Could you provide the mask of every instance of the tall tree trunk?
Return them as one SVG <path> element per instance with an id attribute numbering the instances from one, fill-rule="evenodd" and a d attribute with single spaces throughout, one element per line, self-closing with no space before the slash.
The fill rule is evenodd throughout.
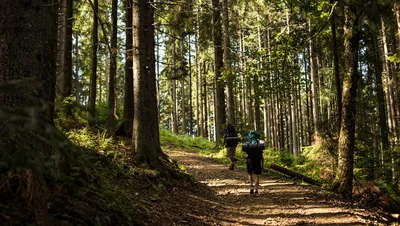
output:
<path id="1" fill-rule="evenodd" d="M 272 131 L 272 137 L 273 147 L 277 149 L 279 145 L 278 136 L 278 117 L 276 105 L 275 98 L 274 99 L 275 94 L 273 94 L 270 99 L 271 104 L 270 109 L 271 126 L 272 128 L 271 133 Z"/>
<path id="2" fill-rule="evenodd" d="M 312 111 L 313 119 L 314 131 L 314 135 L 313 142 L 317 144 L 319 143 L 319 135 L 320 137 L 319 130 L 319 85 L 318 72 L 317 55 L 315 51 L 315 41 L 311 39 L 309 48 L 310 50 L 310 65 L 311 83 L 312 90 L 311 88 L 313 106 Z M 309 19 L 309 25 L 311 28 L 311 19 Z"/>
<path id="3" fill-rule="evenodd" d="M 172 91 L 171 89 L 172 95 L 172 102 L 173 106 L 172 111 L 172 132 L 176 134 L 178 134 L 178 118 L 177 120 L 178 115 L 177 110 L 178 112 L 177 100 L 177 96 L 176 79 L 175 81 L 176 75 L 176 62 L 175 57 L 176 59 L 175 50 L 175 38 L 172 38 L 172 61 L 173 73 L 172 71 L 173 76 L 173 80 L 171 81 L 172 85 Z"/>
<path id="4" fill-rule="evenodd" d="M 206 139 L 209 135 L 209 107 L 208 94 L 207 87 L 208 87 L 206 75 L 207 70 L 206 65 L 206 63 L 204 63 L 204 69 L 203 67 L 204 72 L 202 77 L 203 81 L 203 83 L 202 81 L 204 89 L 203 92 L 204 103 L 203 112 L 203 116 L 204 124 L 203 135 Z"/>
<path id="5" fill-rule="evenodd" d="M 157 92 L 157 106 L 159 110 L 157 113 L 158 113 L 158 117 L 159 123 L 161 118 L 160 113 L 161 105 L 160 107 L 161 100 L 160 81 L 160 74 L 161 76 L 160 69 L 160 45 L 159 36 L 160 32 L 156 29 L 155 31 L 155 35 L 156 41 L 155 39 L 156 45 L 156 76 L 157 86 L 156 84 Z"/>
<path id="6" fill-rule="evenodd" d="M 104 80 L 102 78 L 102 72 L 101 68 L 100 71 L 98 75 L 99 89 L 99 96 L 98 101 L 99 99 L 100 103 L 105 102 L 107 102 L 108 94 L 107 96 L 109 83 L 110 67 L 110 58 L 108 55 L 104 55 L 104 59 L 103 62 L 105 63 L 104 72 Z M 108 50 L 111 51 L 110 48 L 107 47 Z M 104 85 L 102 87 L 103 81 L 104 83 Z M 103 95 L 104 93 L 104 98 L 103 99 Z M 104 92 L 103 91 L 104 88 Z"/>
<path id="7" fill-rule="evenodd" d="M 176 80 L 173 80 L 171 81 L 172 85 L 171 91 L 172 93 L 172 102 L 173 106 L 172 111 L 172 131 L 174 134 L 178 134 L 179 130 L 178 129 L 178 118 L 177 120 L 178 115 L 177 110 L 178 112 L 177 99 L 177 93 Z"/>
<path id="8" fill-rule="evenodd" d="M 123 115 L 123 119 L 119 127 L 116 132 L 117 135 L 122 136 L 128 137 L 132 137 L 132 132 L 134 112 L 133 84 L 134 82 L 133 76 L 132 61 L 132 0 L 124 0 L 125 14 L 125 31 L 126 35 L 125 42 L 125 54 L 126 56 L 124 68 L 125 73 L 124 94 L 124 102 Z"/>
<path id="9" fill-rule="evenodd" d="M 250 76 L 246 76 L 246 78 L 245 85 L 246 83 L 245 93 L 247 101 L 247 107 L 246 105 L 247 110 L 248 122 L 247 122 L 250 127 L 255 128 L 254 121 L 253 101 L 252 90 L 253 87 L 251 78 Z"/>
<path id="10" fill-rule="evenodd" d="M 279 119 L 278 117 L 279 122 L 278 127 L 279 125 L 279 136 L 278 134 L 279 140 L 279 148 L 281 149 L 285 149 L 285 131 L 284 126 L 285 128 L 284 120 L 285 122 L 284 110 L 282 106 L 282 103 L 279 102 L 279 96 L 281 95 L 277 95 L 277 101 L 278 109 Z"/>
<path id="11" fill-rule="evenodd" d="M 271 110 L 271 115 L 273 115 L 274 121 L 273 120 L 274 126 L 273 125 L 274 132 L 274 140 L 275 146 L 277 149 L 280 148 L 280 126 L 279 122 L 280 124 L 279 118 L 280 120 L 280 112 L 278 100 L 278 93 L 276 93 L 272 96 L 272 100 L 271 98 L 273 108 Z"/>
<path id="12" fill-rule="evenodd" d="M 5 166 L 4 170 L 26 169 L 26 172 L 33 172 L 26 178 L 29 185 L 10 182 L 12 187 L 27 188 L 36 194 L 26 199 L 15 189 L 10 188 L 10 193 L 14 192 L 27 216 L 31 217 L 33 225 L 51 225 L 51 220 L 48 213 L 47 200 L 47 193 L 44 179 L 39 173 L 51 174 L 43 161 L 44 158 L 51 159 L 52 153 L 56 148 L 59 141 L 55 141 L 57 131 L 53 123 L 54 113 L 54 104 L 56 81 L 57 33 L 57 6 L 53 0 L 34 0 L 28 1 L 2 0 L 0 4 L 1 13 L 0 20 L 0 144 L 0 157 L 4 162 L 5 156 L 13 158 Z M 29 202 L 31 208 L 26 208 L 25 202 Z M 11 206 L 12 204 L 3 202 L 2 205 Z M 40 170 L 34 168 L 39 166 L 44 167 Z M 21 161 L 22 157 L 28 161 Z M 8 200 L 15 200 L 15 196 Z M 24 171 L 18 170 L 22 175 Z"/>
<path id="13" fill-rule="evenodd" d="M 395 125 L 396 127 L 394 131 L 395 131 L 395 139 L 394 141 L 396 146 L 398 146 L 400 141 L 400 135 L 398 118 L 400 117 L 400 81 L 398 76 L 394 76 L 394 89 L 396 94 L 394 98 L 395 98 L 396 110 L 396 116 Z M 400 4 L 399 0 L 395 0 L 394 3 L 394 10 L 396 15 L 397 29 L 397 54 L 399 54 L 400 52 Z M 396 158 L 392 158 L 393 168 L 393 181 L 397 186 L 399 183 L 398 166 L 399 162 Z M 396 69 L 397 75 L 400 69 L 400 64 L 398 63 L 397 62 L 395 66 Z M 394 155 L 399 155 L 399 150 L 398 152 L 396 148 L 394 151 Z"/>
<path id="14" fill-rule="evenodd" d="M 182 133 L 185 134 L 187 133 L 187 124 L 186 117 L 185 100 L 185 82 L 183 78 L 181 81 L 181 105 L 182 123 Z"/>
<path id="15" fill-rule="evenodd" d="M 386 94 L 386 103 L 388 114 L 389 140 L 395 140 L 395 134 L 396 122 L 397 122 L 396 118 L 396 114 L 394 100 L 394 88 L 393 75 L 394 73 L 392 68 L 393 64 L 385 57 L 389 54 L 388 49 L 389 43 L 388 45 L 387 39 L 385 23 L 383 17 L 381 17 L 381 32 L 382 36 L 383 54 L 386 76 L 387 91 Z M 389 152 L 385 152 L 382 149 L 382 165 L 390 159 L 394 163 L 394 158 L 393 153 Z M 394 179 L 394 167 L 392 167 L 391 175 L 385 175 L 385 178 L 388 182 L 390 178 Z M 395 145 L 394 142 L 389 142 L 389 147 Z"/>
<path id="16" fill-rule="evenodd" d="M 91 58 L 92 63 L 91 68 L 90 86 L 89 107 L 88 105 L 89 113 L 89 124 L 90 126 L 94 126 L 96 122 L 96 117 L 95 112 L 96 102 L 97 80 L 97 62 L 98 40 L 98 0 L 94 0 L 93 9 L 93 16 L 92 37 L 92 60 Z"/>
<path id="17" fill-rule="evenodd" d="M 227 120 L 229 124 L 235 125 L 236 124 L 235 119 L 235 113 L 234 96 L 233 87 L 234 75 L 232 74 L 231 65 L 230 51 L 229 28 L 228 4 L 228 0 L 223 0 L 223 18 L 224 40 L 224 50 L 223 54 L 224 58 L 224 66 L 225 70 L 228 74 L 227 75 L 227 81 L 226 85 L 227 91 Z"/>
<path id="18" fill-rule="evenodd" d="M 114 132 L 116 124 L 116 85 L 117 63 L 117 50 L 118 52 L 117 45 L 117 20 L 118 4 L 118 0 L 112 0 L 112 10 L 111 19 L 112 23 L 111 36 L 110 62 L 109 88 L 108 95 L 108 107 L 107 124 L 109 132 L 112 133 Z"/>
<path id="19" fill-rule="evenodd" d="M 297 94 L 297 85 L 295 82 L 295 86 L 294 84 L 292 92 L 293 94 L 293 105 L 291 115 L 292 113 L 292 135 L 291 133 L 292 138 L 293 154 L 297 156 L 298 155 L 300 154 L 299 140 L 298 125 L 298 117 L 297 113 L 298 109 L 297 103 L 298 99 Z"/>
<path id="20" fill-rule="evenodd" d="M 132 28 L 133 46 L 133 72 L 135 76 L 134 85 L 134 98 L 135 102 L 134 109 L 133 142 L 133 150 L 138 153 L 137 158 L 140 162 L 146 163 L 153 167 L 158 166 L 158 162 L 162 152 L 160 146 L 157 101 L 156 90 L 155 67 L 154 38 L 154 18 L 152 6 L 152 0 L 133 2 L 132 8 L 133 16 Z"/>
<path id="21" fill-rule="evenodd" d="M 79 63 L 80 57 L 79 59 L 80 54 L 79 47 L 79 39 L 77 34 L 75 37 L 75 70 L 74 74 L 75 82 L 75 90 L 76 102 L 79 106 L 81 102 L 80 96 L 81 90 L 79 78 Z"/>
<path id="22" fill-rule="evenodd" d="M 291 96 L 289 95 L 285 92 L 283 96 L 284 99 L 288 101 L 284 103 L 283 104 L 283 119 L 284 135 L 283 134 L 284 140 L 284 149 L 293 154 L 292 151 L 293 150 L 291 146 L 292 144 L 290 139 L 291 129 L 291 113 L 290 115 L 291 109 L 290 111 L 291 105 L 290 107 L 291 100 Z M 290 92 L 288 89 L 287 92 Z"/>
<path id="23" fill-rule="evenodd" d="M 216 143 L 217 139 L 217 133 L 216 126 L 217 116 L 216 118 L 217 101 L 215 92 L 216 90 L 215 84 L 213 84 L 213 86 L 210 91 L 210 111 L 214 116 L 215 117 L 210 117 L 210 123 L 212 130 L 212 132 L 210 132 L 210 137 L 209 139 Z"/>
<path id="24" fill-rule="evenodd" d="M 240 70 L 241 76 L 241 85 L 242 89 L 241 98 L 241 107 L 242 111 L 241 115 L 242 120 L 246 126 L 248 121 L 247 102 L 247 97 L 246 95 L 248 86 L 246 85 L 247 77 L 244 71 L 245 69 L 244 47 L 243 38 L 243 34 L 242 29 L 239 22 L 238 36 L 239 46 Z"/>
<path id="25" fill-rule="evenodd" d="M 286 118 L 285 121 L 287 130 L 286 131 L 286 138 L 288 147 L 286 150 L 290 153 L 294 155 L 294 145 L 293 147 L 294 141 L 294 137 L 292 136 L 294 131 L 293 128 L 293 113 L 292 115 L 293 107 L 292 105 L 293 101 L 292 90 L 290 87 L 287 91 L 288 95 L 287 95 L 288 100 L 286 104 L 285 102 L 286 113 L 285 111 Z"/>
<path id="26" fill-rule="evenodd" d="M 73 12 L 73 4 L 72 0 L 61 0 L 59 10 L 60 10 L 59 17 L 59 29 L 58 58 L 58 83 L 60 98 L 61 102 L 72 94 L 72 34 Z M 67 105 L 64 110 L 67 115 L 72 115 L 72 109 L 69 107 L 72 105 Z"/>
<path id="27" fill-rule="evenodd" d="M 352 1 L 348 1 L 344 8 L 345 18 L 344 31 L 345 53 L 346 64 L 345 65 L 345 73 L 343 81 L 343 111 L 341 125 L 338 148 L 338 154 L 339 152 L 337 174 L 332 186 L 333 188 L 345 197 L 351 198 L 353 185 L 353 172 L 355 136 L 355 124 L 356 106 L 357 84 L 359 76 L 358 73 L 358 60 L 359 42 L 360 38 L 358 29 L 358 19 L 354 11 L 356 7 Z"/>
<path id="28" fill-rule="evenodd" d="M 300 137 L 299 144 L 299 152 L 301 152 L 301 148 L 302 146 L 306 146 L 306 142 L 305 141 L 306 139 L 304 135 L 304 126 L 303 122 L 304 122 L 303 112 L 302 95 L 302 84 L 301 80 L 304 78 L 300 78 L 298 79 L 297 94 L 296 92 L 297 97 L 298 109 L 297 116 L 298 114 L 298 121 L 299 119 L 298 125 L 300 132 L 300 134 L 299 139 Z"/>
<path id="29" fill-rule="evenodd" d="M 337 113 L 336 111 L 337 119 L 337 126 L 339 132 L 341 126 L 340 124 L 341 122 L 342 110 L 342 98 L 341 85 L 341 81 L 339 67 L 339 60 L 337 48 L 336 27 L 336 12 L 334 9 L 331 19 L 331 27 L 332 35 L 331 39 L 332 47 L 332 53 L 334 62 L 334 66 L 335 82 L 336 88 L 337 108 Z M 333 4 L 335 0 L 330 0 L 331 4 Z"/>
<path id="30" fill-rule="evenodd" d="M 397 27 L 397 43 L 398 41 L 397 46 L 399 52 L 400 50 L 400 1 L 398 0 L 394 0 L 394 9 L 396 17 Z"/>
<path id="31" fill-rule="evenodd" d="M 196 58 L 197 69 L 196 84 L 196 96 L 197 124 L 197 136 L 205 136 L 203 135 L 204 121 L 203 112 L 202 93 L 202 81 L 203 81 L 202 77 L 202 73 L 201 62 L 197 62 L 198 57 L 198 53 L 196 53 L 197 57 Z M 196 47 L 198 44 L 197 42 Z"/>
<path id="32" fill-rule="evenodd" d="M 254 127 L 257 131 L 261 131 L 261 112 L 260 107 L 261 103 L 260 98 L 261 94 L 260 90 L 260 86 L 258 78 L 258 75 L 255 75 L 254 78 L 254 117 Z"/>
<path id="33" fill-rule="evenodd" d="M 215 76 L 214 80 L 216 85 L 216 89 L 215 93 L 216 101 L 215 118 L 216 144 L 219 145 L 223 136 L 224 132 L 223 126 L 226 122 L 225 109 L 225 98 L 223 84 L 220 80 L 222 76 L 221 72 L 223 65 L 222 39 L 221 34 L 222 29 L 221 24 L 220 5 L 219 0 L 212 0 L 213 10 L 213 31 L 214 53 L 214 62 L 215 66 L 214 70 Z"/>
<path id="34" fill-rule="evenodd" d="M 380 130 L 382 142 L 382 149 L 384 150 L 388 150 L 389 146 L 387 121 L 385 105 L 385 99 L 382 80 L 382 67 L 380 53 L 379 48 L 378 50 L 377 38 L 375 35 L 373 38 L 374 66 L 374 68 L 376 83 L 376 90 L 378 109 Z"/>
<path id="35" fill-rule="evenodd" d="M 268 143 L 269 141 L 271 145 L 273 145 L 272 138 L 271 139 L 271 134 L 270 129 L 271 131 L 271 126 L 270 121 L 271 123 L 271 118 L 269 114 L 269 110 L 270 106 L 268 105 L 271 103 L 268 103 L 269 99 L 265 98 L 264 97 L 263 108 L 264 126 L 264 133 L 265 139 Z"/>
<path id="36" fill-rule="evenodd" d="M 308 71 L 305 75 L 305 79 L 306 99 L 306 108 L 307 128 L 307 144 L 310 145 L 312 144 L 312 121 L 314 121 L 310 118 L 312 118 L 311 111 L 312 113 L 312 97 L 310 85 L 310 76 L 307 76 L 311 74 L 310 72 L 310 67 L 309 61 L 307 65 L 307 59 L 309 59 L 309 57 L 304 57 L 306 71 Z M 307 48 L 307 53 L 309 53 L 309 48 Z"/>
<path id="37" fill-rule="evenodd" d="M 185 78 L 184 75 L 181 79 L 181 108 L 182 126 L 182 133 L 185 134 L 187 133 L 187 122 L 186 115 L 185 98 L 186 94 L 185 93 Z M 180 42 L 180 49 L 181 55 L 180 53 L 181 62 L 184 62 L 185 57 L 184 54 L 184 47 L 185 49 L 184 42 L 185 36 L 183 33 Z M 183 63 L 182 64 L 183 66 Z"/>
<path id="38" fill-rule="evenodd" d="M 197 124 L 197 136 L 201 136 L 204 137 L 203 130 L 204 126 L 203 119 L 203 114 L 202 93 L 202 81 L 203 83 L 202 76 L 202 66 L 201 68 L 202 63 L 200 60 L 200 49 L 199 45 L 200 31 L 200 7 L 201 6 L 197 5 L 196 14 L 196 24 L 197 24 L 196 28 L 195 39 L 196 63 L 196 108 Z"/>
<path id="39" fill-rule="evenodd" d="M 188 53 L 189 75 L 189 135 L 192 135 L 193 133 L 193 106 L 192 95 L 193 97 L 192 90 L 192 71 L 191 52 L 191 36 L 189 33 L 188 40 L 188 49 L 189 55 Z"/>
<path id="40" fill-rule="evenodd" d="M 261 88 L 259 83 L 263 83 L 263 78 L 259 80 L 258 78 L 260 75 L 255 73 L 254 78 L 254 123 L 254 127 L 257 131 L 261 131 L 262 126 L 261 123 L 261 96 L 262 96 L 261 92 Z M 261 52 L 262 49 L 261 31 L 260 26 L 257 26 L 257 27 L 258 47 Z M 259 71 L 263 71 L 262 59 L 263 58 L 259 57 L 257 65 Z M 259 13 L 257 13 L 257 20 L 259 23 Z M 263 75 L 264 73 L 260 74 Z"/>

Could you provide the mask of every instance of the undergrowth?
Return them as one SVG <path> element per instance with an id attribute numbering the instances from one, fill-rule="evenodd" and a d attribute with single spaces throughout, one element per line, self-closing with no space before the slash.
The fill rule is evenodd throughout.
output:
<path id="1" fill-rule="evenodd" d="M 149 220 L 150 206 L 145 204 L 151 202 L 156 202 L 162 198 L 169 188 L 177 186 L 176 184 L 183 180 L 192 183 L 192 178 L 180 170 L 179 167 L 170 160 L 163 163 L 163 171 L 151 169 L 141 164 L 136 163 L 130 148 L 124 141 L 108 137 L 106 131 L 92 131 L 87 128 L 81 129 L 72 129 L 65 132 L 71 142 L 72 142 L 79 148 L 74 157 L 77 161 L 72 164 L 70 180 L 72 185 L 68 188 L 73 196 L 70 201 L 75 203 L 74 208 L 77 209 L 82 208 L 83 215 L 77 215 L 77 211 L 62 211 L 54 216 L 58 219 L 81 224 L 102 225 L 139 225 L 145 222 L 152 222 Z M 190 139 L 175 139 L 186 145 L 192 145 Z M 90 211 L 89 207 L 94 207 L 96 212 Z M 54 197 L 58 197 L 56 192 Z"/>
<path id="2" fill-rule="evenodd" d="M 108 137 L 106 131 L 88 129 L 79 119 L 71 119 L 63 116 L 55 121 L 57 128 L 69 143 L 64 145 L 53 153 L 52 158 L 30 163 L 33 170 L 36 165 L 46 164 L 50 167 L 36 167 L 43 170 L 37 173 L 29 168 L 19 167 L 6 172 L 5 168 L 11 168 L 5 164 L 1 176 L 0 191 L 2 195 L 0 199 L 0 219 L 1 225 L 28 225 L 45 219 L 39 219 L 40 213 L 45 213 L 47 220 L 53 225 L 141 225 L 161 218 L 150 218 L 152 211 L 151 203 L 160 201 L 170 189 L 184 185 L 194 186 L 193 179 L 181 170 L 178 165 L 171 160 L 160 160 L 163 168 L 158 170 L 151 169 L 136 162 L 129 144 L 125 144 L 125 140 Z M 167 134 L 160 139 L 172 142 L 183 148 L 203 148 L 212 146 L 202 140 L 193 140 L 186 137 L 172 138 Z M 65 165 L 60 165 L 61 156 L 65 156 Z M 37 175 L 42 175 L 42 171 L 45 176 L 43 181 Z M 58 171 L 59 167 L 63 168 L 62 172 L 52 173 Z"/>
<path id="3" fill-rule="evenodd" d="M 208 151 L 215 152 L 215 150 L 213 150 L 215 145 L 211 142 L 206 139 L 199 137 L 194 137 L 187 135 L 175 135 L 169 131 L 165 129 L 161 128 L 160 131 L 160 140 L 161 144 L 167 146 L 171 145 L 176 147 L 179 148 L 196 151 Z"/>

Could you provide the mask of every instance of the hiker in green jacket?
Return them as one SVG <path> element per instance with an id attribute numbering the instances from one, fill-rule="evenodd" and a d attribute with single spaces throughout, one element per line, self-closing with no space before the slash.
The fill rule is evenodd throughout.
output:
<path id="1" fill-rule="evenodd" d="M 243 154 L 246 159 L 247 172 L 248 172 L 250 184 L 250 194 L 258 194 L 259 182 L 259 177 L 264 169 L 263 149 L 265 148 L 265 145 L 260 145 L 260 134 L 255 130 L 251 130 L 246 137 L 247 143 L 243 145 L 245 145 L 246 149 L 241 148 L 245 153 Z"/>

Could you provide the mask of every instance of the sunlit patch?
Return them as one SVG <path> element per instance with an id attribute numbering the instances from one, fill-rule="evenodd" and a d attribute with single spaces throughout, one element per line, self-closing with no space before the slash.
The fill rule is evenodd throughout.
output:
<path id="1" fill-rule="evenodd" d="M 219 225 L 364 225 L 369 222 L 363 220 L 364 217 L 343 206 L 336 206 L 318 195 L 318 193 L 307 189 L 308 186 L 299 186 L 293 182 L 285 182 L 278 179 L 269 178 L 265 176 L 260 177 L 259 193 L 256 195 L 250 194 L 249 182 L 247 172 L 243 169 L 239 169 L 232 171 L 228 170 L 228 165 L 217 162 L 211 158 L 202 156 L 192 153 L 172 152 L 170 156 L 178 159 L 180 163 L 184 164 L 189 172 L 193 174 L 198 181 L 203 184 L 208 186 L 218 198 L 213 200 L 197 196 L 191 198 L 200 200 L 208 204 L 210 210 L 217 208 L 221 213 L 213 219 Z M 193 214 L 192 218 L 205 219 L 204 213 Z"/>

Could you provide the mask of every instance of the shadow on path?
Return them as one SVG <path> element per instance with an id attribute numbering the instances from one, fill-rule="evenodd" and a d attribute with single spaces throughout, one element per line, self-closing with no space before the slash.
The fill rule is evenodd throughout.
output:
<path id="1" fill-rule="evenodd" d="M 212 221 L 212 225 L 350 225 L 354 226 L 359 225 L 388 225 L 378 221 L 378 217 L 364 209 L 359 209 L 348 203 L 336 200 L 326 191 L 314 186 L 303 185 L 299 185 L 282 181 L 264 176 L 260 176 L 260 185 L 259 194 L 256 196 L 249 194 L 249 184 L 247 180 L 247 172 L 243 169 L 228 170 L 228 166 L 218 162 L 214 159 L 208 157 L 204 157 L 192 152 L 174 151 L 167 150 L 166 153 L 184 167 L 195 179 L 215 192 L 215 201 L 210 201 L 209 210 L 209 217 L 207 211 L 200 213 L 204 219 L 213 219 L 202 223 L 209 226 Z M 202 197 L 192 197 L 198 199 Z"/>

